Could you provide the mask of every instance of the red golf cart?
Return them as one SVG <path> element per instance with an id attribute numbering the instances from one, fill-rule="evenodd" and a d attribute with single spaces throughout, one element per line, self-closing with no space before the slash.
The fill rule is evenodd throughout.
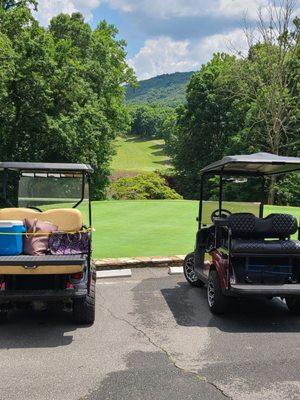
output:
<path id="1" fill-rule="evenodd" d="M 246 296 L 262 296 L 267 298 L 278 297 L 285 298 L 288 308 L 293 312 L 300 312 L 300 247 L 298 222 L 294 215 L 275 213 L 265 216 L 263 202 L 257 203 L 232 203 L 223 201 L 224 185 L 228 182 L 245 182 L 247 177 L 256 177 L 262 180 L 270 176 L 300 171 L 300 158 L 290 157 L 283 157 L 266 153 L 257 153 L 250 155 L 229 156 L 204 168 L 201 172 L 201 181 L 199 215 L 198 219 L 199 225 L 194 252 L 187 255 L 184 264 L 184 273 L 187 280 L 191 285 L 200 287 L 207 284 L 207 298 L 210 311 L 217 314 L 224 313 L 228 309 L 230 297 Z M 219 191 L 218 202 L 203 202 L 204 184 L 207 179 L 215 176 L 219 176 Z M 208 208 L 211 221 L 207 221 Z M 262 188 L 260 197 L 264 197 Z"/>

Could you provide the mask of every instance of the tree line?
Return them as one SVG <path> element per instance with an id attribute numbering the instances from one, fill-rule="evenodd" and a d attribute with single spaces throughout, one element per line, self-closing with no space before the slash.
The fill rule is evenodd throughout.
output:
<path id="1" fill-rule="evenodd" d="M 166 151 L 171 156 L 174 169 L 172 181 L 176 181 L 176 186 L 186 198 L 198 198 L 200 170 L 206 165 L 226 155 L 263 151 L 281 155 L 300 156 L 300 108 L 299 104 L 300 68 L 299 18 L 294 15 L 292 0 L 283 0 L 280 7 L 269 6 L 267 16 L 260 13 L 255 31 L 244 30 L 250 48 L 246 55 L 215 54 L 212 59 L 193 75 L 187 88 L 185 102 L 176 108 L 160 104 L 124 104 L 125 86 L 137 84 L 134 73 L 126 64 L 126 42 L 117 38 L 117 29 L 103 21 L 93 31 L 80 13 L 60 14 L 52 19 L 47 28 L 41 27 L 32 14 L 32 8 L 38 6 L 36 0 L 0 0 L 0 159 L 15 161 L 90 162 L 95 170 L 93 177 L 93 198 L 105 198 L 109 180 L 111 158 L 113 154 L 113 142 L 117 134 L 125 132 L 148 137 L 163 137 L 166 142 Z M 267 202 L 299 205 L 300 182 L 296 175 L 288 178 L 270 179 L 264 189 Z M 246 191 L 229 185 L 226 190 L 235 200 L 255 200 L 258 190 L 257 184 L 249 184 Z M 206 194 L 212 199 L 215 194 L 213 188 Z"/>
<path id="2" fill-rule="evenodd" d="M 258 13 L 258 24 L 254 31 L 244 31 L 250 47 L 246 55 L 215 54 L 211 60 L 192 76 L 186 92 L 186 103 L 176 109 L 176 117 L 170 115 L 164 127 L 164 134 L 167 152 L 171 157 L 181 192 L 188 198 L 198 198 L 200 170 L 205 166 L 227 155 L 261 152 L 291 156 L 300 156 L 300 34 L 300 19 L 293 14 L 293 2 L 285 0 L 279 8 L 270 3 L 267 14 Z M 265 201 L 269 203 L 300 205 L 300 182 L 299 175 L 292 175 L 288 177 L 270 178 L 267 182 L 264 192 Z M 256 182 L 250 182 L 242 192 L 240 187 L 227 184 L 225 195 L 230 193 L 230 200 L 258 200 L 261 194 L 261 186 Z M 214 199 L 215 193 L 213 183 L 206 197 Z"/>
<path id="3" fill-rule="evenodd" d="M 126 59 L 125 41 L 116 39 L 118 29 L 102 20 L 93 31 L 80 13 L 62 14 L 52 18 L 47 28 L 42 27 L 34 17 L 31 10 L 39 5 L 33 0 L 26 1 L 0 0 L 0 157 L 1 161 L 78 162 L 90 163 L 96 171 L 93 175 L 93 198 L 104 198 L 109 181 L 110 162 L 113 151 L 112 143 L 118 132 L 126 130 L 129 122 L 128 111 L 124 104 L 125 84 L 134 84 L 135 78 L 133 71 L 127 66 Z"/>

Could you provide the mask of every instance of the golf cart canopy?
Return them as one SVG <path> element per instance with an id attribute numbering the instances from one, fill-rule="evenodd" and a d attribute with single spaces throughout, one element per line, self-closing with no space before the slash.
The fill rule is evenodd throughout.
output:
<path id="1" fill-rule="evenodd" d="M 300 171 L 300 158 L 296 157 L 288 157 L 280 156 L 268 153 L 261 152 L 248 155 L 243 155 L 227 156 L 220 160 L 209 165 L 201 170 L 201 175 L 207 174 L 218 175 L 222 174 L 231 175 L 244 175 L 261 176 L 285 173 Z"/>
<path id="2" fill-rule="evenodd" d="M 0 162 L 0 171 L 4 170 L 23 171 L 33 172 L 38 171 L 49 172 L 53 171 L 60 172 L 64 171 L 65 172 L 90 173 L 93 171 L 90 165 L 86 164 L 66 163 L 41 163 L 19 162 Z"/>

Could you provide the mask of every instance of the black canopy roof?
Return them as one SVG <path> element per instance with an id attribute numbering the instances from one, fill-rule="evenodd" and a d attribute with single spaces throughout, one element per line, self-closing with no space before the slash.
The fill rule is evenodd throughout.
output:
<path id="1" fill-rule="evenodd" d="M 87 164 L 65 163 L 40 163 L 18 162 L 0 162 L 0 170 L 6 169 L 19 171 L 42 171 L 49 172 L 47 171 L 64 172 L 88 172 L 86 173 L 92 172 L 91 166 Z"/>
<path id="2" fill-rule="evenodd" d="M 261 152 L 248 155 L 243 155 L 227 156 L 220 160 L 209 165 L 201 170 L 201 174 L 218 174 L 222 173 L 232 175 L 268 175 L 284 173 L 296 171 L 300 171 L 300 158 L 296 157 L 288 157 L 280 156 L 268 153 Z"/>

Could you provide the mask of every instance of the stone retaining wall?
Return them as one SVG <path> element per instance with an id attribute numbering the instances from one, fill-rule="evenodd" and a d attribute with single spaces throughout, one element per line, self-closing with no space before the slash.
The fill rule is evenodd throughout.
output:
<path id="1" fill-rule="evenodd" d="M 185 257 L 184 255 L 176 255 L 178 256 L 162 257 L 145 257 L 125 258 L 103 259 L 99 260 L 95 260 L 95 265 L 96 263 L 97 270 L 118 269 L 129 268 L 155 267 L 162 267 L 181 266 L 183 265 L 183 261 Z"/>

